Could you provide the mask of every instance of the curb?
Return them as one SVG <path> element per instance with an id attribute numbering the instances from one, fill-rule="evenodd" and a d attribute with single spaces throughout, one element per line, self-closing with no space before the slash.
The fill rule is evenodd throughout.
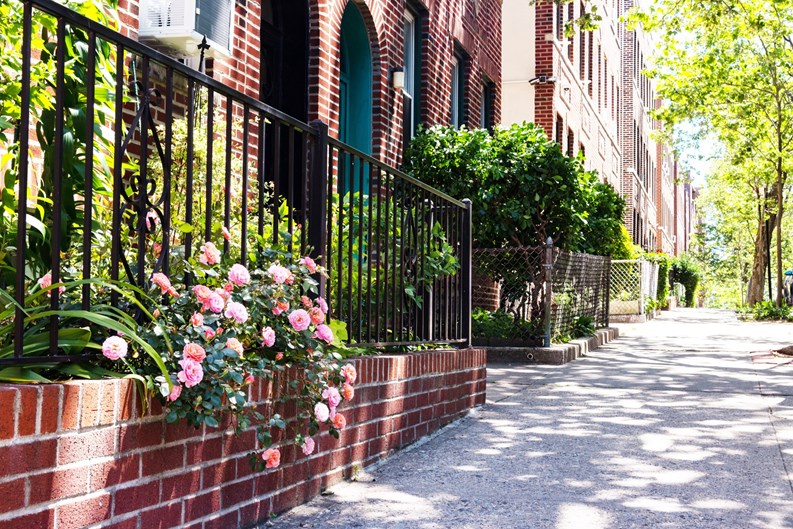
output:
<path id="1" fill-rule="evenodd" d="M 564 344 L 552 344 L 550 348 L 536 347 L 484 347 L 487 351 L 487 363 L 525 363 L 563 365 L 583 356 L 599 347 L 612 341 L 620 336 L 617 327 L 609 327 L 598 330 L 594 336 L 573 340 Z"/>

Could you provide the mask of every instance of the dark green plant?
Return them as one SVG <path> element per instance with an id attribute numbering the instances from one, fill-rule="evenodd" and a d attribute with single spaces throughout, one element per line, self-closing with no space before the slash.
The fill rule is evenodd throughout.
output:
<path id="1" fill-rule="evenodd" d="M 690 307 L 694 307 L 694 297 L 701 278 L 701 272 L 699 267 L 695 261 L 685 253 L 673 262 L 670 275 L 672 283 L 681 283 L 685 289 L 685 297 L 684 301 L 686 306 Z"/>
<path id="2" fill-rule="evenodd" d="M 589 316 L 581 315 L 573 323 L 571 331 L 572 336 L 575 338 L 591 336 L 595 335 L 596 330 L 593 318 Z"/>
<path id="3" fill-rule="evenodd" d="M 672 257 L 663 253 L 649 253 L 644 255 L 645 259 L 650 262 L 656 263 L 658 267 L 657 294 L 656 299 L 658 303 L 658 308 L 666 308 L 668 304 L 668 299 L 670 292 L 670 284 L 669 279 L 672 262 Z"/>
<path id="4" fill-rule="evenodd" d="M 581 175 L 580 181 L 584 196 L 583 203 L 586 211 L 585 222 L 580 234 L 580 238 L 576 246 L 577 251 L 598 255 L 611 255 L 616 259 L 627 258 L 621 256 L 627 253 L 623 232 L 624 226 L 623 221 L 626 204 L 624 199 L 617 193 L 611 185 L 599 181 L 596 172 L 586 172 Z"/>
<path id="5" fill-rule="evenodd" d="M 529 322 L 503 311 L 490 311 L 480 308 L 474 308 L 472 315 L 472 333 L 474 337 L 481 338 L 527 338 L 541 334 L 541 329 L 537 329 Z"/>
<path id="6" fill-rule="evenodd" d="M 791 307 L 785 304 L 779 307 L 771 300 L 765 300 L 754 305 L 751 310 L 751 314 L 755 320 L 786 320 L 790 318 L 791 314 Z"/>

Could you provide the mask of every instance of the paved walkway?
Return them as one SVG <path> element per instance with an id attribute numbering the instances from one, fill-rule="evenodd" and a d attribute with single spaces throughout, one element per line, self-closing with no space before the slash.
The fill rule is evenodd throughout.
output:
<path id="1" fill-rule="evenodd" d="M 621 327 L 620 339 L 567 366 L 489 366 L 488 404 L 429 440 L 393 457 L 358 482 L 339 484 L 332 492 L 290 512 L 273 522 L 275 528 L 523 529 L 730 528 L 793 528 L 793 486 L 789 472 L 793 472 L 793 365 L 762 357 L 752 359 L 750 353 L 793 343 L 793 324 L 741 323 L 728 311 L 678 309 L 646 324 Z"/>

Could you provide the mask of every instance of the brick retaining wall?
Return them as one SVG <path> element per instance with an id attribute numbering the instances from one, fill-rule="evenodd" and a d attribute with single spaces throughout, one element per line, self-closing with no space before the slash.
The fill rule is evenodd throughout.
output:
<path id="1" fill-rule="evenodd" d="M 338 441 L 325 432 L 317 438 L 317 452 L 306 458 L 294 446 L 282 447 L 281 468 L 253 474 L 247 459 L 256 439 L 253 429 L 236 438 L 231 430 L 195 429 L 182 425 L 166 425 L 158 403 L 152 415 L 141 417 L 136 390 L 130 380 L 79 381 L 60 385 L 0 385 L 0 529 L 79 528 L 157 529 L 173 527 L 196 529 L 248 527 L 267 519 L 270 513 L 279 512 L 305 502 L 327 486 L 351 475 L 354 467 L 368 466 L 461 416 L 485 400 L 485 352 L 479 348 L 363 358 L 354 361 L 359 374 L 355 398 L 343 411 L 349 422 Z M 251 387 L 259 405 L 267 405 L 268 385 L 262 384 Z"/>

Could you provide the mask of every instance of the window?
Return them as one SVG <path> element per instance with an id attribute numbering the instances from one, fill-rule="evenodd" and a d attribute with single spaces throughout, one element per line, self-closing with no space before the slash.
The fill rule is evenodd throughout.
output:
<path id="1" fill-rule="evenodd" d="M 491 130 L 494 124 L 494 112 L 493 110 L 495 94 L 495 84 L 487 79 L 482 86 L 482 90 L 480 110 L 480 127 Z"/>
<path id="2" fill-rule="evenodd" d="M 465 99 L 464 89 L 465 85 L 464 80 L 464 59 L 460 56 L 456 54 L 452 57 L 451 72 L 451 86 L 450 109 L 451 124 L 454 128 L 458 128 L 465 123 L 464 108 L 464 97 Z"/>
<path id="3" fill-rule="evenodd" d="M 562 118 L 557 113 L 555 123 L 555 140 L 561 147 L 563 139 L 563 132 L 564 122 Z"/>
<path id="4" fill-rule="evenodd" d="M 574 134 L 568 127 L 567 132 L 567 143 L 566 154 L 570 157 L 574 156 L 574 147 L 575 143 Z"/>
<path id="5" fill-rule="evenodd" d="M 421 43 L 420 18 L 411 11 L 407 9 L 404 14 L 404 60 L 403 121 L 405 145 L 407 145 L 407 140 L 414 136 L 420 119 L 420 101 L 419 97 L 421 64 Z"/>

